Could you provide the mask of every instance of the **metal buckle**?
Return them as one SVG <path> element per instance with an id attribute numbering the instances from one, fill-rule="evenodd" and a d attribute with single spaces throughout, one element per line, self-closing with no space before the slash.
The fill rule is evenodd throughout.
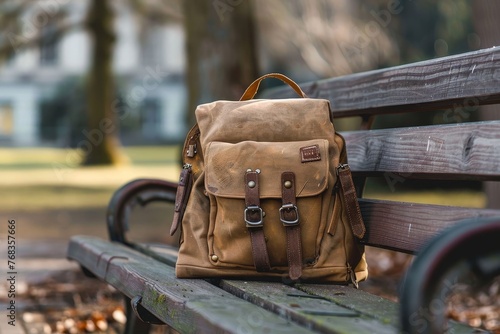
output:
<path id="1" fill-rule="evenodd" d="M 284 205 L 280 207 L 279 212 L 280 216 L 280 220 L 283 224 L 285 226 L 291 226 L 298 225 L 299 223 L 299 218 L 298 209 L 296 205 L 290 203 L 288 204 L 284 204 Z M 283 213 L 284 210 L 288 211 L 293 210 L 295 211 L 296 219 L 292 221 L 288 220 L 285 219 Z"/>
<path id="2" fill-rule="evenodd" d="M 244 211 L 244 218 L 247 227 L 262 227 L 263 225 L 263 211 L 261 207 L 257 206 L 248 206 Z M 248 218 L 248 214 L 251 212 L 252 213 L 258 212 L 259 216 L 259 218 L 257 221 L 253 221 Z"/>
<path id="3" fill-rule="evenodd" d="M 347 164 L 341 164 L 343 163 L 339 164 L 336 168 L 336 174 L 339 175 L 339 173 L 340 169 L 344 170 L 346 169 L 350 169 L 350 166 Z"/>

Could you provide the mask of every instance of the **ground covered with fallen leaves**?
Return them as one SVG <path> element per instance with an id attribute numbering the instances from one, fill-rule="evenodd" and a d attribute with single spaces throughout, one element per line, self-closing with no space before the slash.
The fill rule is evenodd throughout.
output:
<path id="1" fill-rule="evenodd" d="M 472 326 L 482 328 L 493 331 L 495 333 L 500 333 L 500 277 L 493 282 L 478 290 L 472 288 L 466 285 L 459 285 L 449 298 L 448 307 L 448 316 L 451 318 L 461 322 L 467 323 Z"/>
<path id="2" fill-rule="evenodd" d="M 28 334 L 81 333 L 122 333 L 125 327 L 126 318 L 123 298 L 120 293 L 110 286 L 95 279 L 87 277 L 79 270 L 71 270 L 47 277 L 45 280 L 34 285 L 28 285 L 21 297 L 27 305 L 21 315 L 24 326 Z M 153 329 L 153 333 L 170 333 L 168 329 L 157 326 Z"/>
<path id="3" fill-rule="evenodd" d="M 48 277 L 43 281 L 27 287 L 24 297 L 28 305 L 21 316 L 28 333 L 42 333 L 46 334 L 55 333 L 122 333 L 126 319 L 122 298 L 116 290 L 109 286 L 96 280 L 92 280 L 86 277 L 79 270 L 73 270 Z"/>

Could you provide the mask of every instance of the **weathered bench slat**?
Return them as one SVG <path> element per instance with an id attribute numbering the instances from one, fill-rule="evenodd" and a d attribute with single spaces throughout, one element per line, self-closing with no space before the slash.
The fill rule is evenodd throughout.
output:
<path id="1" fill-rule="evenodd" d="M 309 284 L 296 284 L 294 288 L 277 283 L 263 282 L 252 282 L 232 280 L 222 280 L 219 284 L 222 288 L 246 300 L 251 301 L 256 304 L 266 304 L 266 308 L 272 310 L 276 313 L 289 315 L 294 312 L 293 308 L 304 309 L 311 309 L 310 305 L 317 306 L 313 297 L 317 296 L 317 299 L 322 300 L 326 299 L 346 308 L 339 310 L 347 316 L 352 316 L 358 314 L 363 314 L 380 320 L 385 324 L 398 325 L 397 321 L 397 304 L 384 298 L 363 292 L 350 286 L 339 285 Z M 177 252 L 173 247 L 162 244 L 137 244 L 133 246 L 156 257 L 159 261 L 170 265 L 175 264 L 177 256 Z M 286 300 L 283 304 L 289 304 L 283 307 L 274 303 L 269 303 L 261 298 L 277 292 L 276 291 L 281 291 L 283 296 L 290 295 L 294 297 L 302 296 L 302 299 L 290 301 Z M 353 310 L 354 314 L 348 310 Z"/>
<path id="2" fill-rule="evenodd" d="M 351 309 L 346 308 L 324 298 L 306 293 L 297 289 L 280 283 L 258 282 L 248 282 L 233 280 L 222 280 L 220 284 L 223 289 L 230 292 L 235 295 L 274 312 L 285 316 L 290 319 L 320 332 L 351 333 L 397 333 L 397 327 L 388 325 L 376 320 L 373 316 L 368 316 Z M 333 290 L 336 286 L 328 286 Z M 392 324 L 396 325 L 395 320 Z"/>
<path id="3" fill-rule="evenodd" d="M 394 333 L 399 331 L 399 312 L 397 303 L 349 286 L 317 284 L 296 284 L 293 288 L 278 283 L 260 282 L 254 281 L 250 282 L 233 280 L 221 280 L 219 286 L 232 294 L 286 317 L 315 330 L 339 333 L 362 333 L 365 328 L 370 333 Z M 170 246 L 158 244 L 140 244 L 140 248 L 154 254 L 161 261 L 165 263 L 176 263 L 177 251 Z M 459 334 L 470 334 L 484 332 L 455 321 L 450 321 L 450 331 Z M 377 322 L 367 321 L 366 317 L 379 320 Z M 339 305 L 325 304 L 325 300 Z M 335 311 L 338 316 L 331 316 Z M 316 319 L 313 317 L 316 312 Z"/>
<path id="4" fill-rule="evenodd" d="M 231 280 L 221 280 L 219 286 L 226 291 L 241 298 L 316 331 L 328 333 L 397 333 L 399 326 L 398 319 L 399 315 L 396 303 L 381 297 L 366 293 L 349 286 L 316 284 L 298 284 L 293 287 L 284 285 L 279 283 Z M 162 263 L 169 264 L 175 263 L 177 256 L 176 250 L 170 246 L 159 244 L 139 244 L 133 246 L 156 256 Z M 458 334 L 474 333 L 478 331 L 463 324 L 451 321 L 451 330 Z M 254 314 L 252 322 L 256 325 L 260 323 L 261 318 Z"/>
<path id="5" fill-rule="evenodd" d="M 363 176 L 386 176 L 389 182 L 396 182 L 404 178 L 462 179 L 475 180 L 500 180 L 500 121 L 492 121 L 449 125 L 348 132 L 343 133 L 346 140 L 350 168 L 357 174 Z"/>
<path id="6" fill-rule="evenodd" d="M 297 286 L 298 289 L 307 293 L 323 297 L 338 304 L 357 311 L 357 312 L 374 317 L 387 324 L 398 326 L 398 304 L 389 300 L 375 295 L 369 294 L 361 290 L 355 289 L 348 286 L 334 286 L 314 284 L 302 284 Z"/>
<path id="7" fill-rule="evenodd" d="M 341 117 L 357 115 L 370 115 L 416 111 L 425 111 L 446 108 L 452 108 L 456 105 L 465 107 L 473 105 L 498 103 L 500 99 L 500 47 L 477 51 L 400 66 L 306 83 L 299 85 L 308 96 L 316 98 L 322 98 L 330 100 L 333 112 L 336 117 Z M 266 91 L 262 98 L 284 98 L 295 97 L 294 92 L 287 87 Z"/>
<path id="8" fill-rule="evenodd" d="M 68 250 L 68 257 L 77 261 L 101 279 L 111 284 L 131 298 L 138 296 L 143 296 L 141 304 L 149 310 L 160 319 L 176 329 L 184 333 L 205 332 L 215 332 L 219 333 L 234 332 L 310 333 L 310 331 L 259 307 L 232 295 L 203 280 L 190 279 L 186 280 L 179 280 L 175 279 L 174 269 L 136 251 L 117 243 L 111 243 L 98 238 L 83 236 L 76 236 L 71 239 Z"/>
<path id="9" fill-rule="evenodd" d="M 368 245 L 395 250 L 407 253 L 415 253 L 432 237 L 445 228 L 454 224 L 461 220 L 469 218 L 490 217 L 500 216 L 500 210 L 476 209 L 423 204 L 409 203 L 377 200 L 359 199 L 360 206 L 364 221 L 367 226 L 367 232 L 365 236 L 364 242 Z"/>
<path id="10" fill-rule="evenodd" d="M 321 285 L 299 285 L 298 288 L 303 291 L 311 294 L 321 296 L 338 304 L 343 305 L 359 312 L 375 317 L 384 323 L 399 326 L 398 318 L 399 316 L 398 306 L 396 303 L 375 295 L 369 294 L 363 291 L 354 289 L 348 287 Z M 450 333 L 465 334 L 479 333 L 484 332 L 454 321 L 449 321 Z M 376 330 L 373 330 L 373 333 L 380 333 Z"/>
<path id="11" fill-rule="evenodd" d="M 68 257 L 77 261 L 101 279 L 111 284 L 131 298 L 138 295 L 143 297 L 141 304 L 166 323 L 183 332 L 194 332 L 201 329 L 208 332 L 262 331 L 269 327 L 274 332 L 294 331 L 298 333 L 307 332 L 304 328 L 293 325 L 290 321 L 304 326 L 312 330 L 327 333 L 396 333 L 398 328 L 396 304 L 383 298 L 365 293 L 347 286 L 303 284 L 298 284 L 292 287 L 278 283 L 260 282 L 249 282 L 233 280 L 221 280 L 219 284 L 221 289 L 203 280 L 177 280 L 170 264 L 175 261 L 176 253 L 171 247 L 163 245 L 140 245 L 141 250 L 147 249 L 149 253 L 154 252 L 160 262 L 117 243 L 110 243 L 96 237 L 78 236 L 72 238 L 68 251 Z M 473 333 L 472 328 L 452 322 L 452 330 L 457 333 Z M 267 310 L 277 313 L 274 317 Z M 236 308 L 238 313 L 233 313 Z"/>
<path id="12" fill-rule="evenodd" d="M 223 291 L 202 280 L 173 280 L 173 269 L 168 265 L 175 261 L 176 252 L 166 245 L 139 245 L 133 246 L 154 254 L 163 264 L 119 244 L 106 242 L 98 238 L 77 236 L 72 238 L 68 252 L 68 257 L 76 260 L 99 277 L 124 292 L 130 297 L 137 295 L 143 296 L 142 304 L 165 322 L 169 315 L 165 315 L 165 310 L 171 307 L 178 309 L 178 299 L 190 299 L 192 303 L 197 303 L 201 296 L 207 295 L 206 303 L 213 306 L 217 312 L 221 312 L 217 302 L 212 295 Z M 317 331 L 328 333 L 371 333 L 375 330 L 381 333 L 396 333 L 397 328 L 374 318 L 319 297 L 305 293 L 295 288 L 278 283 L 237 281 L 233 280 L 221 280 L 220 285 L 223 289 L 238 297 L 260 306 L 297 323 Z M 258 327 L 259 332 L 264 329 L 260 327 L 263 321 L 267 321 L 258 312 L 248 313 L 249 309 L 242 309 L 226 296 L 223 296 L 226 304 L 239 309 L 237 314 L 246 314 L 239 317 L 239 321 L 247 320 L 250 326 Z M 178 327 L 179 323 L 183 324 L 192 315 L 188 315 L 169 324 L 183 331 L 192 331 L 190 327 Z M 205 311 L 204 307 L 197 307 L 197 311 Z M 196 326 L 208 326 L 198 322 Z M 286 330 L 295 330 L 288 326 Z M 203 313 L 204 317 L 211 316 Z M 174 318 L 179 315 L 170 315 Z M 353 289 L 348 287 L 342 287 L 346 289 Z"/>

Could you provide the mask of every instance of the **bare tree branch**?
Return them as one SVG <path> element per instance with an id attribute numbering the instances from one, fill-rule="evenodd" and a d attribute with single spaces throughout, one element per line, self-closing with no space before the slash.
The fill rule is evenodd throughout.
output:
<path id="1" fill-rule="evenodd" d="M 38 46 L 43 41 L 58 39 L 69 32 L 81 29 L 85 27 L 85 21 L 84 20 L 74 23 L 58 23 L 53 31 L 39 31 L 36 36 L 31 38 L 25 37 L 21 34 L 16 34 L 12 32 L 8 32 L 5 34 L 7 40 L 0 44 L 0 62 L 5 60 L 11 55 L 15 54 L 22 50 Z"/>
<path id="2" fill-rule="evenodd" d="M 257 16 L 265 49 L 271 50 L 275 57 L 289 60 L 294 54 L 299 56 L 302 60 L 313 72 L 322 77 L 342 75 L 374 68 L 387 59 L 397 51 L 384 29 L 372 18 L 361 19 L 355 9 L 354 0 L 319 0 L 315 1 L 281 0 L 270 1 L 260 0 L 255 0 L 257 10 L 262 7 Z"/>

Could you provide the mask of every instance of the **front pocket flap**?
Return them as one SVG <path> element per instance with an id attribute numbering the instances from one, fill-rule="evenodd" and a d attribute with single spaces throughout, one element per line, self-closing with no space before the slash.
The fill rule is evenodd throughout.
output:
<path id="1" fill-rule="evenodd" d="M 328 141 L 323 139 L 309 141 L 291 142 L 264 142 L 246 141 L 235 144 L 220 142 L 211 142 L 206 151 L 205 180 L 206 191 L 215 196 L 235 198 L 244 198 L 244 176 L 247 169 L 260 170 L 259 179 L 260 198 L 281 198 L 281 173 L 285 171 L 295 172 L 297 197 L 305 197 L 317 195 L 327 189 L 329 168 Z"/>

